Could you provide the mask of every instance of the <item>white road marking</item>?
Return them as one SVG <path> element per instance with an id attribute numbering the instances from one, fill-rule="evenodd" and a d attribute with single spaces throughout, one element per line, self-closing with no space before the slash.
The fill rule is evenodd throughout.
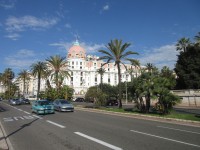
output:
<path id="1" fill-rule="evenodd" d="M 30 113 L 26 111 L 22 111 L 25 112 L 23 113 L 30 114 Z"/>
<path id="2" fill-rule="evenodd" d="M 93 141 L 103 145 L 110 148 L 114 150 L 122 150 L 122 148 L 120 148 L 105 142 L 100 140 L 87 135 L 79 132 L 73 132 L 76 134 L 86 138 Z"/>
<path id="3" fill-rule="evenodd" d="M 9 118 L 4 118 L 2 119 L 6 122 L 10 121 L 14 121 L 12 117 L 7 117 Z"/>
<path id="4" fill-rule="evenodd" d="M 23 111 L 22 109 L 18 109 L 16 110 Z"/>
<path id="5" fill-rule="evenodd" d="M 65 128 L 65 126 L 59 124 L 51 121 L 50 120 L 46 120 L 47 122 L 57 126 L 61 128 Z"/>
<path id="6" fill-rule="evenodd" d="M 24 120 L 25 119 L 21 116 L 16 116 L 18 117 L 12 117 L 16 120 L 20 119 Z"/>
<path id="7" fill-rule="evenodd" d="M 129 130 L 132 132 L 133 132 L 141 134 L 150 136 L 162 139 L 175 142 L 183 144 L 192 146 L 196 147 L 200 147 L 200 145 L 197 145 L 193 144 L 180 141 L 176 140 L 163 137 L 155 135 L 142 132 L 134 130 Z"/>
<path id="8" fill-rule="evenodd" d="M 44 119 L 42 117 L 35 115 L 31 115 L 33 116 L 40 119 Z"/>
<path id="9" fill-rule="evenodd" d="M 200 134 L 199 132 L 195 132 L 191 131 L 178 129 L 174 128 L 171 128 L 162 126 L 158 126 L 156 127 L 162 128 L 174 130 L 185 132 L 197 134 Z"/>
<path id="10" fill-rule="evenodd" d="M 15 121 L 29 119 L 34 119 L 34 117 L 32 116 L 15 116 L 17 117 L 13 117 L 3 118 L 4 122 Z"/>

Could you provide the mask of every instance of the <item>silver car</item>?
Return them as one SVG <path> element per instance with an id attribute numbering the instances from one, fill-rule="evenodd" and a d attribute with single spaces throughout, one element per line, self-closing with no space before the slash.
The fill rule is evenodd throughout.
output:
<path id="1" fill-rule="evenodd" d="M 10 105 L 20 105 L 21 103 L 19 99 L 10 99 L 9 101 Z"/>
<path id="2" fill-rule="evenodd" d="M 73 104 L 72 104 L 68 101 L 64 99 L 56 99 L 55 101 L 54 99 L 53 106 L 54 104 L 54 109 L 58 111 L 69 111 L 73 112 L 74 111 L 74 107 Z"/>

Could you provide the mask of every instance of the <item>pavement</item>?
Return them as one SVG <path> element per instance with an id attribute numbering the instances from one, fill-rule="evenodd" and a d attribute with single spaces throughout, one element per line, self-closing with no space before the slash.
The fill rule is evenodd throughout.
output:
<path id="1" fill-rule="evenodd" d="M 106 111 L 102 110 L 88 108 L 84 108 L 80 106 L 75 108 L 80 109 L 84 111 L 89 111 L 94 112 L 94 111 L 99 113 L 103 113 L 112 115 L 116 115 L 121 116 L 135 118 L 146 119 L 156 121 L 172 123 L 186 125 L 200 127 L 200 122 L 196 121 L 189 121 L 180 119 L 176 119 L 156 117 L 144 115 L 136 114 L 125 113 L 111 112 Z M 6 135 L 3 127 L 0 121 L 0 150 L 9 150 L 9 141 L 6 140 L 6 136 L 4 135 Z"/>
<path id="2" fill-rule="evenodd" d="M 2 125 L 0 121 L 0 150 L 9 150 L 8 144 L 7 143 L 6 138 L 4 134 L 4 130 Z"/>

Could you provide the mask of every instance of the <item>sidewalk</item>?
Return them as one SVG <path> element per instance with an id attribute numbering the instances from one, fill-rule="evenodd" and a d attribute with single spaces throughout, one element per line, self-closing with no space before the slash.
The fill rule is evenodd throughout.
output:
<path id="1" fill-rule="evenodd" d="M 8 146 L 7 142 L 5 138 L 4 133 L 2 127 L 3 129 L 1 122 L 0 123 L 0 150 L 8 150 L 9 149 Z"/>

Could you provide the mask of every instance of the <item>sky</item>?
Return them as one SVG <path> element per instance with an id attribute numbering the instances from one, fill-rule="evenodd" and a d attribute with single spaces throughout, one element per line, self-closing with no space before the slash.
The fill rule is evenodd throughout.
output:
<path id="1" fill-rule="evenodd" d="M 77 37 L 81 46 L 85 48 L 87 54 L 92 55 L 101 56 L 98 50 L 102 49 L 106 50 L 106 46 L 111 40 L 120 39 L 125 43 L 131 43 L 131 46 L 126 49 L 139 53 L 139 55 L 132 55 L 131 58 L 138 59 L 142 65 L 146 65 L 147 63 L 151 63 L 159 68 L 167 66 L 172 70 L 176 62 L 178 53 L 176 49 L 175 45 L 180 38 L 185 37 L 189 38 L 193 41 L 195 36 L 200 30 L 200 0 L 0 0 L 0 73 L 3 73 L 6 68 L 11 68 L 17 75 L 22 69 L 29 70 L 30 65 L 39 61 L 44 61 L 51 56 L 58 55 L 66 57 L 68 51 Z"/>

